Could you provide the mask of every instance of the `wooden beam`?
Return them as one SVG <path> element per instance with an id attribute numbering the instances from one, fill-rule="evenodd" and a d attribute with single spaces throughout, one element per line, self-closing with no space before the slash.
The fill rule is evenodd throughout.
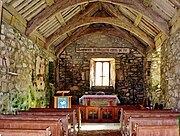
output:
<path id="1" fill-rule="evenodd" d="M 152 0 L 144 0 L 143 3 L 147 8 L 150 4 Z"/>
<path id="2" fill-rule="evenodd" d="M 61 13 L 57 13 L 59 14 L 56 14 L 56 17 L 59 22 L 62 26 L 66 25 L 66 23 Z"/>
<path id="3" fill-rule="evenodd" d="M 180 29 L 180 10 L 179 8 L 174 16 L 170 21 L 171 28 L 170 33 L 171 34 L 172 34 L 178 30 Z"/>
<path id="4" fill-rule="evenodd" d="M 22 23 L 22 25 L 26 27 L 27 23 L 27 22 L 23 17 L 22 15 L 21 15 L 10 5 L 3 4 L 3 8 L 5 9 L 10 13 L 11 13 L 12 16 L 16 16 L 15 17 L 18 21 Z"/>
<path id="5" fill-rule="evenodd" d="M 178 30 L 180 30 L 180 18 L 177 19 L 177 20 L 173 25 L 171 29 L 171 32 L 170 33 L 172 34 Z"/>
<path id="6" fill-rule="evenodd" d="M 49 5 L 50 6 L 55 3 L 54 0 L 45 0 L 48 6 Z"/>
<path id="7" fill-rule="evenodd" d="M 154 42 L 155 40 L 155 46 L 158 47 L 162 45 L 163 43 L 167 38 L 167 36 L 162 32 L 161 32 L 155 37 Z"/>
<path id="8" fill-rule="evenodd" d="M 12 16 L 11 18 L 10 25 L 13 26 L 15 24 L 16 20 L 15 16 Z"/>
<path id="9" fill-rule="evenodd" d="M 148 45 L 152 48 L 155 48 L 154 43 L 152 45 L 152 40 L 151 42 L 146 42 L 149 41 L 149 40 L 146 40 L 151 38 L 148 38 L 148 35 L 145 34 L 147 33 L 145 33 L 140 29 L 131 23 L 131 21 L 126 18 L 126 17 L 121 14 L 117 8 L 115 8 L 110 4 L 103 4 L 103 6 L 105 9 L 106 10 L 110 13 L 116 17 L 121 20 L 124 20 L 122 21 L 126 24 L 128 24 L 132 27 L 129 29 L 136 29 L 137 33 L 139 32 L 139 34 L 134 33 L 136 32 L 131 32 L 131 30 L 127 30 L 129 31 L 141 39 L 148 44 L 150 44 Z M 142 17 L 143 16 L 139 15 L 140 17 L 137 18 L 139 19 L 135 19 L 138 21 L 135 21 L 135 25 L 136 23 L 138 26 L 138 22 L 140 22 L 140 21 Z M 143 38 L 142 36 L 144 35 L 145 37 Z"/>
<path id="10" fill-rule="evenodd" d="M 50 45 L 60 37 L 61 37 L 61 33 L 59 36 L 60 31 L 65 28 L 69 29 L 68 28 L 70 24 L 71 26 L 71 22 L 73 26 L 73 23 L 75 23 L 79 20 L 80 20 L 85 16 L 92 16 L 98 9 L 98 5 L 95 3 L 93 3 L 89 8 L 85 9 L 81 15 L 79 14 L 78 14 L 75 16 L 69 21 L 67 22 L 69 23 L 64 26 L 60 28 L 56 31 L 50 36 L 47 38 L 47 42 L 45 46 L 47 47 L 45 48 L 49 48 Z M 72 30 L 68 30 L 64 33 L 63 34 L 63 35 L 71 31 Z"/>
<path id="11" fill-rule="evenodd" d="M 86 17 L 82 18 L 81 20 L 81 18 L 73 22 L 69 21 L 66 26 L 60 28 L 54 33 L 49 37 L 47 38 L 46 47 L 50 46 L 57 38 L 58 40 L 58 36 L 63 35 L 70 31 L 77 29 L 77 28 L 91 24 L 98 23 L 105 23 L 120 27 L 132 33 L 143 40 L 145 42 L 152 48 L 156 48 L 155 47 L 153 40 L 144 33 L 143 31 L 136 27 L 131 23 L 125 20 L 124 17 L 120 18 L 104 17 Z"/>
<path id="12" fill-rule="evenodd" d="M 137 27 L 141 21 L 142 17 L 142 15 L 138 15 L 134 23 L 135 26 Z"/>
<path id="13" fill-rule="evenodd" d="M 88 24 L 87 26 L 82 26 L 84 27 L 79 28 L 73 32 L 72 36 L 67 38 L 60 43 L 58 44 L 60 45 L 56 46 L 55 51 L 56 56 L 58 57 L 60 53 L 61 54 L 66 47 L 79 38 L 83 31 L 84 31 L 88 28 Z"/>
<path id="14" fill-rule="evenodd" d="M 45 43 L 46 41 L 46 40 L 43 35 L 42 35 L 37 31 L 35 31 L 31 34 L 37 37 L 39 39 Z"/>
<path id="15" fill-rule="evenodd" d="M 131 36 L 130 35 L 129 33 L 119 28 L 115 29 L 115 28 L 96 29 L 97 28 L 88 28 L 85 30 L 84 30 L 85 28 L 84 27 L 77 29 L 75 33 L 73 33 L 71 37 L 69 37 L 61 43 L 60 43 L 58 47 L 56 47 L 56 54 L 58 57 L 67 46 L 75 41 L 81 37 L 85 35 L 97 34 L 112 35 L 117 37 L 122 38 L 126 40 L 132 44 L 141 54 L 141 55 L 145 56 L 145 48 L 142 47 L 141 45 L 142 45 L 138 40 Z M 80 30 L 80 34 L 79 32 Z"/>
<path id="16" fill-rule="evenodd" d="M 180 1 L 178 0 L 169 0 L 170 2 L 178 8 L 180 8 Z"/>
<path id="17" fill-rule="evenodd" d="M 0 35 L 1 33 L 1 29 L 2 17 L 2 0 L 0 0 Z"/>
<path id="18" fill-rule="evenodd" d="M 8 5 L 12 5 L 17 2 L 17 0 L 13 0 L 9 2 Z M 5 0 L 5 1 L 6 1 L 7 0 Z"/>
<path id="19" fill-rule="evenodd" d="M 4 3 L 3 4 L 7 2 L 9 0 L 2 0 L 4 1 L 0 0 Z"/>
<path id="20" fill-rule="evenodd" d="M 26 32 L 27 36 L 28 35 L 40 25 L 44 20 L 48 18 L 54 14 L 58 13 L 58 12 L 62 11 L 67 8 L 74 5 L 80 5 L 86 3 L 92 2 L 96 2 L 100 0 L 70 0 L 66 1 L 62 0 L 57 0 L 55 4 L 52 5 L 45 8 L 42 12 L 38 14 L 28 22 L 28 26 Z M 155 12 L 149 7 L 145 7 L 142 2 L 141 0 L 103 0 L 103 2 L 111 3 L 128 7 L 129 8 L 131 8 L 136 11 L 142 14 L 151 20 L 151 22 L 158 26 L 160 30 L 164 32 L 165 34 L 169 35 L 169 28 L 168 23 Z"/>
<path id="21" fill-rule="evenodd" d="M 81 11 L 85 10 L 85 6 L 86 5 L 82 4 L 80 6 Z"/>
<path id="22" fill-rule="evenodd" d="M 156 34 L 156 38 L 155 36 L 154 40 L 155 41 L 160 38 L 163 34 L 161 31 L 157 36 Z"/>

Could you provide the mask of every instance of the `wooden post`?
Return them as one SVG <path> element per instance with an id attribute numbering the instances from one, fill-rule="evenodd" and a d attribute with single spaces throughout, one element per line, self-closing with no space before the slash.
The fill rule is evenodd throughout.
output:
<path id="1" fill-rule="evenodd" d="M 1 28 L 2 16 L 2 0 L 0 0 L 0 35 L 1 33 Z"/>

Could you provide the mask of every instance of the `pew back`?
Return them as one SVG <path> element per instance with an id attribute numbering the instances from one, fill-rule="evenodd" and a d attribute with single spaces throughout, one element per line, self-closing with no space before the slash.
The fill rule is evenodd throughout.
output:
<path id="1" fill-rule="evenodd" d="M 7 119 L 12 120 L 46 120 L 44 121 L 49 120 L 59 120 L 61 124 L 60 125 L 60 132 L 62 136 L 65 132 L 66 136 L 68 132 L 69 134 L 70 129 L 69 124 L 69 116 L 67 115 L 56 115 L 58 116 L 52 115 L 53 116 L 47 115 L 21 115 L 17 114 L 19 115 L 5 114 L 7 115 L 0 115 L 0 119 L 3 120 Z"/>
<path id="2" fill-rule="evenodd" d="M 51 132 L 49 127 L 47 128 L 43 130 L 44 129 L 39 130 L 25 129 L 21 129 L 7 128 L 0 128 L 0 135 L 5 136 L 51 136 Z"/>
<path id="3" fill-rule="evenodd" d="M 136 136 L 179 136 L 179 126 L 177 125 L 155 125 L 151 126 L 153 125 L 139 126 L 138 124 L 136 131 L 136 133 L 137 131 Z"/>
<path id="4" fill-rule="evenodd" d="M 132 136 L 135 132 L 136 126 L 138 125 L 142 126 L 151 125 L 178 125 L 178 117 L 144 117 L 142 118 L 130 118 L 129 125 L 129 132 L 130 136 Z"/>
<path id="5" fill-rule="evenodd" d="M 35 129 L 33 130 L 45 129 L 49 127 L 50 127 L 52 135 L 53 136 L 60 136 L 61 132 L 60 134 L 61 124 L 59 120 L 16 120 L 6 119 L 4 120 L 0 119 L 0 128 L 13 128 L 20 129 L 18 128 L 25 129 Z"/>
<path id="6" fill-rule="evenodd" d="M 65 118 L 61 118 L 63 123 L 63 127 L 65 128 L 66 135 L 68 132 L 69 134 L 71 130 L 70 130 L 71 128 L 74 132 L 75 134 L 75 129 L 77 121 L 76 117 L 75 116 L 75 111 L 64 111 L 66 112 L 62 111 L 64 112 L 56 111 L 18 111 L 18 114 L 21 115 L 28 115 L 43 116 L 49 116 L 53 117 L 57 116 L 55 117 L 62 116 L 67 116 L 68 114 L 69 118 L 69 121 L 66 119 Z M 69 122 L 67 123 L 66 120 Z"/>

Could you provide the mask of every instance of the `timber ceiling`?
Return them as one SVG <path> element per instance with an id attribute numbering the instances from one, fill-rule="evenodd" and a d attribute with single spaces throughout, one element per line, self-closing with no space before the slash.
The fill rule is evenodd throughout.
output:
<path id="1" fill-rule="evenodd" d="M 55 50 L 56 55 L 59 55 L 68 45 L 82 36 L 88 34 L 97 33 L 117 36 L 125 39 L 134 45 L 141 54 L 145 55 L 147 50 L 153 49 L 160 45 L 168 38 L 170 34 L 176 31 L 180 26 L 180 9 L 179 11 L 180 4 L 179 0 L 3 0 L 3 19 L 11 25 L 15 27 L 28 36 L 36 43 L 42 46 L 47 49 L 51 48 Z"/>

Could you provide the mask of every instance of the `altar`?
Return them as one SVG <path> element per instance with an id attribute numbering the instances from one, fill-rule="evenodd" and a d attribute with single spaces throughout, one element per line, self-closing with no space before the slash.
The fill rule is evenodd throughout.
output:
<path id="1" fill-rule="evenodd" d="M 84 95 L 79 99 L 79 103 L 80 105 L 91 106 L 115 106 L 120 103 L 120 101 L 116 95 Z"/>

